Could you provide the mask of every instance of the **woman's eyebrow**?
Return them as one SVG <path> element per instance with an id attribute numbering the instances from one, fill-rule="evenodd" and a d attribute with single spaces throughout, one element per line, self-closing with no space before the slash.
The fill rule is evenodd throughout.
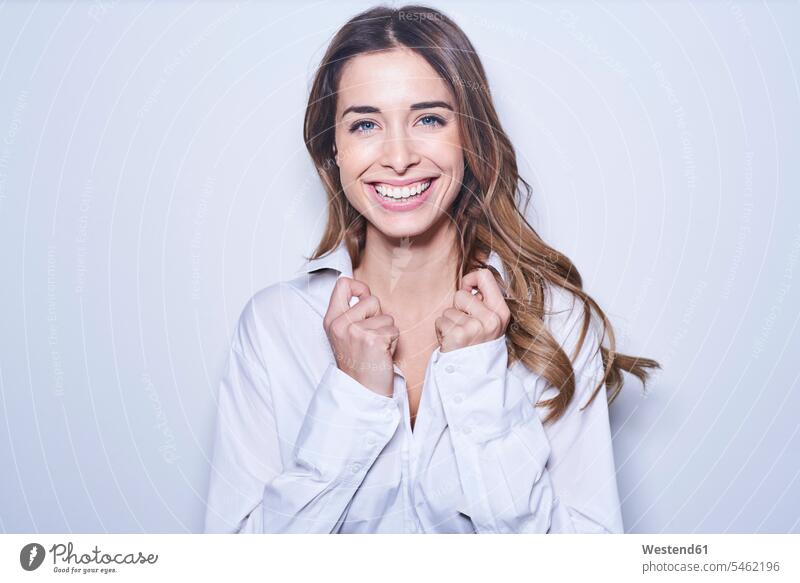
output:
<path id="1" fill-rule="evenodd" d="M 427 101 L 412 104 L 409 110 L 416 110 L 436 108 L 444 108 L 453 111 L 453 107 L 448 103 L 444 101 Z M 343 111 L 341 118 L 343 118 L 349 113 L 365 114 L 374 113 L 381 113 L 381 110 L 377 107 L 365 105 L 358 106 L 350 106 Z"/>
<path id="2" fill-rule="evenodd" d="M 444 101 L 426 101 L 428 102 L 423 102 L 412 104 L 410 108 L 411 110 L 415 110 L 437 108 L 445 108 L 453 111 L 453 107 L 448 103 Z"/>

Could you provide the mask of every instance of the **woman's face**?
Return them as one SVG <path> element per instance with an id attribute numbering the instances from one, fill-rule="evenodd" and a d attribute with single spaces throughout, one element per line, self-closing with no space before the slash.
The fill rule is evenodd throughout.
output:
<path id="1" fill-rule="evenodd" d="M 444 215 L 459 191 L 463 177 L 464 163 L 453 95 L 448 86 L 422 57 L 409 50 L 400 49 L 353 57 L 343 69 L 338 88 L 335 137 L 340 178 L 348 201 L 376 228 L 389 237 L 411 237 L 424 233 Z"/>

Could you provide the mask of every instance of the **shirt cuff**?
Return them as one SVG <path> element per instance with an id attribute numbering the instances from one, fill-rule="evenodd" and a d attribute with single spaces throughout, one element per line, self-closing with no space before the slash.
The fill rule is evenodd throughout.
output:
<path id="1" fill-rule="evenodd" d="M 360 483 L 369 468 L 396 431 L 402 416 L 397 398 L 380 395 L 361 384 L 331 362 L 323 375 L 310 402 L 293 451 L 295 461 L 315 472 L 322 480 L 348 484 Z"/>
<path id="2" fill-rule="evenodd" d="M 510 391 L 508 384 L 515 381 L 521 382 L 514 374 L 508 371 L 508 355 L 505 334 L 496 339 L 442 353 L 438 347 L 434 353 L 434 373 L 448 424 L 452 431 L 470 441 L 482 443 L 507 434 L 514 426 L 527 422 L 536 412 L 523 390 Z"/>

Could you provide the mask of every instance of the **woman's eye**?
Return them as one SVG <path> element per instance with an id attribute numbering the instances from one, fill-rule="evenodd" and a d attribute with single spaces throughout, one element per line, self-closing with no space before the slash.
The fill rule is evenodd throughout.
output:
<path id="1" fill-rule="evenodd" d="M 357 122 L 351 126 L 350 131 L 353 132 L 367 133 L 375 129 L 376 125 L 374 122 L 367 120 L 364 120 Z"/>
<path id="2" fill-rule="evenodd" d="M 425 126 L 434 127 L 444 125 L 444 120 L 443 120 L 437 116 L 433 115 L 427 115 L 420 119 L 420 123 Z"/>

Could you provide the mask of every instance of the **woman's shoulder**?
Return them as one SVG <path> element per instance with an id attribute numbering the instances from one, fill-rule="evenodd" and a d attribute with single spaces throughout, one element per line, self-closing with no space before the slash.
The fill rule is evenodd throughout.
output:
<path id="1" fill-rule="evenodd" d="M 324 306 L 327 310 L 327 300 L 336 281 L 335 274 L 327 272 L 305 273 L 274 282 L 254 292 L 245 303 L 241 313 L 241 318 L 254 319 L 296 317 L 308 312 L 316 313 L 325 312 L 321 301 L 325 300 Z"/>
<path id="2" fill-rule="evenodd" d="M 589 305 L 582 297 L 568 289 L 549 281 L 545 288 L 543 321 L 551 334 L 575 364 L 582 356 L 584 360 L 591 357 L 590 353 L 595 351 L 601 343 L 603 331 L 602 324 L 597 316 L 589 309 Z M 579 356 L 574 354 L 582 332 L 587 314 L 589 317 L 588 326 Z"/>
<path id="3" fill-rule="evenodd" d="M 544 288 L 544 311 L 543 318 L 546 324 L 556 332 L 562 329 L 570 327 L 575 324 L 576 320 L 582 319 L 584 311 L 584 303 L 580 296 L 565 287 L 552 282 L 547 282 Z"/>
<path id="4" fill-rule="evenodd" d="M 323 315 L 327 305 L 321 302 L 324 294 L 325 278 L 312 274 L 302 274 L 267 285 L 252 293 L 244 303 L 239 313 L 236 325 L 236 338 L 241 346 L 256 346 L 263 345 L 265 337 L 281 337 L 294 331 L 302 330 L 319 321 L 321 309 Z"/>

